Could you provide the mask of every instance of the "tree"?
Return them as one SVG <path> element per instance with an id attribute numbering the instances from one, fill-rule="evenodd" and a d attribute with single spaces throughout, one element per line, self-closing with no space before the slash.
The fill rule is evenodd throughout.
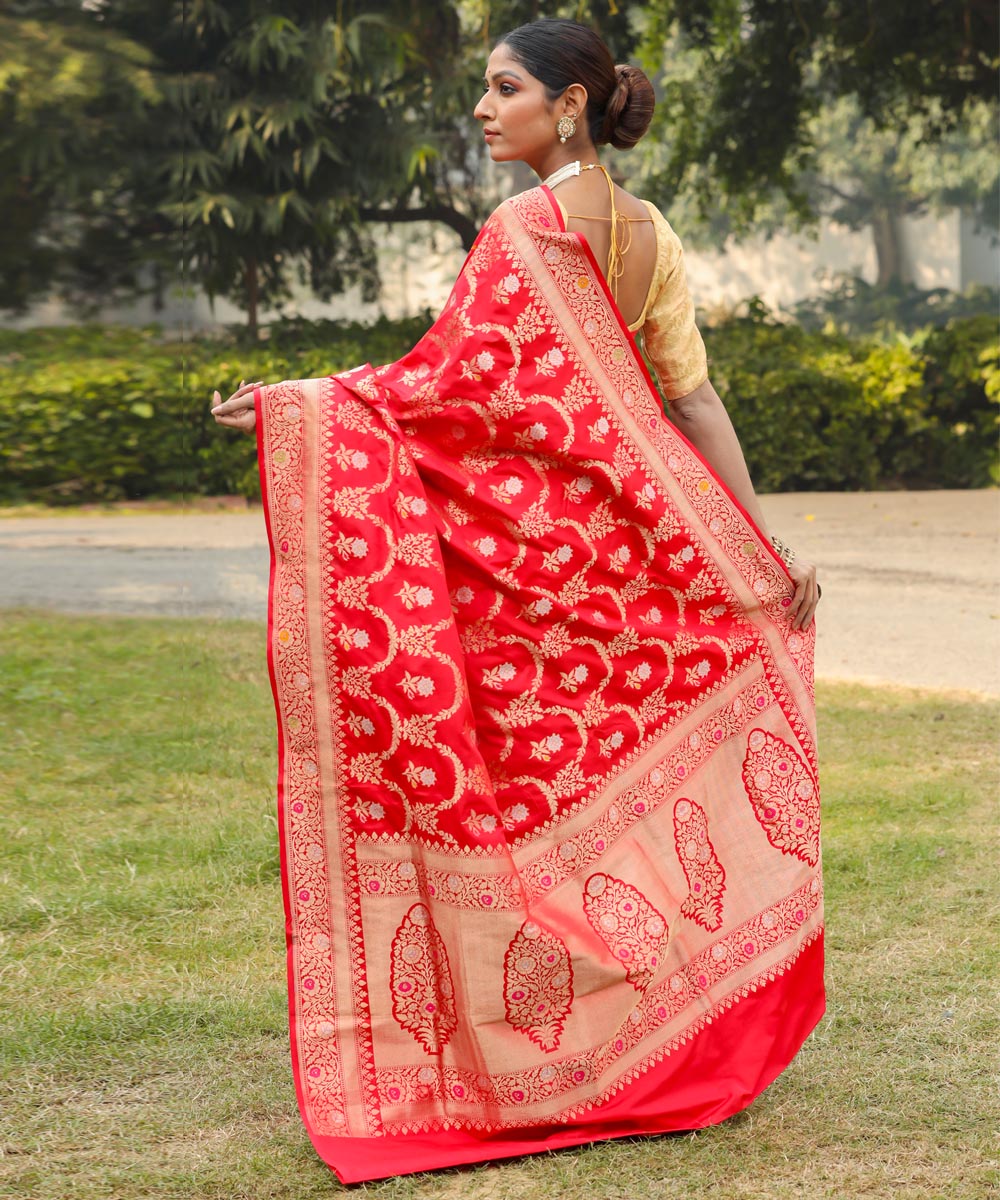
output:
<path id="1" fill-rule="evenodd" d="M 176 74 L 168 98 L 174 118 L 162 211 L 182 230 L 189 275 L 212 295 L 226 295 L 247 309 L 251 332 L 256 333 L 260 306 L 278 304 L 288 296 L 293 269 L 308 280 L 314 293 L 323 299 L 357 281 L 371 294 L 376 286 L 373 246 L 357 216 L 357 167 L 376 173 L 405 169 L 405 141 L 386 119 L 386 93 L 415 67 L 424 47 L 413 39 L 413 9 L 398 2 L 376 6 L 341 4 L 335 17 L 310 0 L 283 4 L 280 15 L 249 0 L 196 0 L 173 17 L 179 43 L 168 64 Z M 448 46 L 439 46 L 444 64 Z"/>
<path id="2" fill-rule="evenodd" d="M 870 228 L 877 261 L 877 287 L 909 281 L 909 265 L 905 257 L 900 224 L 902 218 L 957 207 L 974 214 L 981 225 L 998 226 L 997 204 L 1000 169 L 996 154 L 995 121 L 991 106 L 979 102 L 967 104 L 964 126 L 936 136 L 933 141 L 927 136 L 927 126 L 941 121 L 937 112 L 915 115 L 900 129 L 879 128 L 871 119 L 863 116 L 856 101 L 844 99 L 831 106 L 821 117 L 814 120 L 810 135 L 816 148 L 815 165 L 800 181 L 814 210 L 852 229 Z"/>
<path id="3" fill-rule="evenodd" d="M 94 294 L 132 293 L 141 286 L 136 275 L 136 255 L 116 253 L 119 245 L 145 244 L 144 259 L 155 257 L 154 225 L 142 217 L 150 208 L 120 201 L 126 179 L 141 179 L 144 161 L 142 134 L 160 99 L 150 54 L 127 37 L 101 30 L 91 14 L 69 0 L 5 0 L 0 6 L 0 42 L 4 47 L 0 73 L 0 307 L 22 312 L 35 296 L 55 288 L 71 300 L 80 301 Z"/>
<path id="4" fill-rule="evenodd" d="M 341 0 L 333 17 L 315 0 L 290 0 L 277 15 L 252 0 L 192 0 L 183 12 L 179 50 L 162 58 L 180 80 L 166 89 L 177 127 L 161 211 L 183 230 L 190 276 L 213 294 L 226 295 L 247 309 L 251 331 L 256 331 L 259 307 L 283 301 L 298 263 L 314 294 L 324 299 L 357 281 L 371 297 L 378 285 L 372 225 L 416 221 L 440 222 L 458 234 L 463 248 L 469 249 L 491 205 L 480 184 L 485 150 L 473 114 L 491 34 L 536 17 L 539 4 L 522 0 L 451 0 Z M 609 37 L 623 43 L 631 34 L 624 4 L 603 17 Z M 606 6 L 576 3 L 560 6 L 575 16 Z M 151 32 L 129 30 L 152 49 Z M 118 0 L 107 0 L 109 17 Z"/>
<path id="5" fill-rule="evenodd" d="M 255 0 L 90 0 L 84 8 L 70 0 L 4 0 L 0 20 L 7 47 L 0 72 L 0 103 L 7 120 L 0 136 L 0 200 L 11 240 L 0 243 L 0 276 L 7 274 L 6 306 L 20 308 L 58 281 L 65 294 L 69 278 L 108 299 L 110 277 L 127 290 L 138 291 L 140 268 L 159 255 L 159 266 L 245 306 L 254 331 L 260 305 L 278 303 L 288 294 L 293 262 L 322 298 L 359 280 L 371 294 L 377 283 L 371 239 L 363 217 L 380 218 L 385 193 L 401 194 L 431 155 L 406 117 L 415 100 L 426 104 L 435 79 L 446 80 L 457 45 L 457 22 L 451 5 L 341 2 L 335 18 L 312 0 L 283 5 L 280 16 Z M 465 215 L 439 202 L 419 214 L 446 219 L 470 242 L 476 230 Z"/>
<path id="6" fill-rule="evenodd" d="M 880 129 L 919 128 L 922 140 L 931 144 L 961 127 L 971 103 L 995 105 L 998 88 L 997 9 L 992 0 L 841 0 L 667 0 L 646 8 L 643 55 L 649 69 L 664 73 L 664 98 L 655 129 L 669 145 L 654 174 L 661 196 L 679 191 L 691 171 L 699 174 L 705 194 L 729 198 L 734 219 L 751 222 L 779 188 L 800 217 L 811 211 L 802 184 L 802 173 L 814 166 L 816 119 L 840 97 L 854 97 L 861 116 Z"/>
<path id="7" fill-rule="evenodd" d="M 183 264 L 183 279 L 244 306 L 254 333 L 262 306 L 281 306 L 296 273 L 322 299 L 358 282 L 369 297 L 378 287 L 372 226 L 426 219 L 446 224 L 468 249 L 491 205 L 479 182 L 485 152 L 473 114 L 485 55 L 503 30 L 538 16 L 538 0 L 340 0 L 334 12 L 317 0 L 290 0 L 279 8 L 257 0 L 87 0 L 23 0 L 10 20 L 30 59 L 31 18 L 44 15 L 47 43 L 34 75 L 8 71 L 7 102 L 17 117 L 0 162 L 10 165 L 0 186 L 0 202 L 18 234 L 0 265 L 19 262 L 22 302 L 60 275 L 105 300 L 114 288 L 139 290 L 146 258 L 154 256 L 161 283 Z M 642 6 L 577 2 L 557 6 L 557 12 L 593 20 L 624 56 L 635 39 L 628 13 Z M 32 127 L 42 116 L 78 154 L 62 153 L 53 172 L 39 173 L 33 160 Z M 46 74 L 77 75 L 80 48 L 85 47 L 90 93 L 43 96 Z M 25 236 L 40 265 L 23 270 Z M 88 136 L 75 136 L 85 115 Z"/>
<path id="8" fill-rule="evenodd" d="M 814 229 L 822 217 L 852 229 L 870 231 L 877 262 L 877 288 L 909 281 L 909 267 L 902 242 L 901 223 L 903 217 L 945 212 L 956 207 L 973 216 L 980 228 L 1000 229 L 1000 162 L 996 157 L 995 114 L 991 105 L 969 104 L 964 125 L 928 142 L 923 118 L 914 116 L 903 128 L 880 128 L 862 115 L 856 100 L 844 97 L 809 122 L 807 132 L 814 151 L 790 181 L 798 196 L 794 203 L 781 188 L 774 188 L 766 199 L 756 197 L 751 213 L 745 205 L 745 197 L 722 194 L 708 167 L 690 166 L 677 192 L 663 200 L 669 202 L 671 217 L 684 231 L 686 244 L 696 247 L 719 247 L 730 237 Z M 640 159 L 643 169 L 655 178 L 660 159 L 654 143 Z M 641 183 L 644 192 L 656 186 Z"/>

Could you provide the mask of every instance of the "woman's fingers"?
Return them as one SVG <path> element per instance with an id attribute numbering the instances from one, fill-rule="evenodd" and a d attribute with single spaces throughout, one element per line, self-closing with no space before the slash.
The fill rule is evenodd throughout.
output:
<path id="1" fill-rule="evenodd" d="M 241 381 L 241 385 L 224 403 L 218 390 L 213 392 L 211 412 L 217 424 L 244 432 L 250 433 L 255 429 L 256 417 L 254 406 L 254 390 L 262 384 L 263 380 L 247 384 Z"/>
<path id="2" fill-rule="evenodd" d="M 803 562 L 795 562 L 790 570 L 795 586 L 795 592 L 787 611 L 787 615 L 793 627 L 799 629 L 807 627 L 812 621 L 819 600 L 820 590 L 816 578 L 815 567 Z"/>
<path id="3" fill-rule="evenodd" d="M 217 423 L 231 427 L 242 428 L 246 426 L 250 421 L 255 420 L 255 410 L 251 407 L 236 410 L 232 410 L 227 413 L 222 413 L 214 414 L 214 418 Z"/>
<path id="4" fill-rule="evenodd" d="M 224 403 L 218 391 L 213 392 L 213 405 L 211 409 L 213 415 L 217 417 L 228 415 L 234 412 L 253 407 L 254 402 L 253 393 L 256 387 L 262 386 L 262 381 L 242 385 Z"/>
<path id="5" fill-rule="evenodd" d="M 795 629 L 802 629 L 808 627 L 812 620 L 818 603 L 818 596 L 815 584 L 802 586 L 801 590 L 797 589 L 796 597 L 798 604 L 793 603 L 792 624 Z"/>
<path id="6" fill-rule="evenodd" d="M 244 432 L 251 432 L 255 429 L 256 419 L 254 404 L 254 392 L 257 387 L 262 386 L 263 380 L 247 384 L 241 381 L 241 385 L 224 403 L 218 390 L 213 392 L 211 412 L 217 424 Z"/>

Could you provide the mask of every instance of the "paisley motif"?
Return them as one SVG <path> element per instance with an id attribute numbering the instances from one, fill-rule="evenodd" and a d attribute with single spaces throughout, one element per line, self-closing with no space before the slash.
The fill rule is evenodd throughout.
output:
<path id="1" fill-rule="evenodd" d="M 626 978 L 638 992 L 642 992 L 649 986 L 663 961 L 668 935 L 667 921 L 639 890 L 620 879 L 598 872 L 587 878 L 584 895 L 584 910 L 588 920 L 614 957 L 626 969 Z"/>
<path id="2" fill-rule="evenodd" d="M 820 808 L 818 787 L 805 762 L 791 746 L 775 735 L 756 727 L 750 734 L 742 772 L 744 785 L 756 816 L 772 846 L 813 866 L 819 861 Z"/>
<path id="3" fill-rule="evenodd" d="M 409 910 L 397 930 L 391 946 L 390 984 L 393 1000 L 393 1016 L 403 1029 L 410 1033 L 428 1054 L 437 1054 L 446 1046 L 457 1026 L 454 990 L 446 948 L 426 906 L 418 903 Z"/>
<path id="4" fill-rule="evenodd" d="M 703 808 L 690 800 L 681 797 L 674 806 L 674 828 L 677 853 L 688 884 L 689 892 L 680 910 L 682 915 L 691 919 L 709 931 L 718 930 L 722 924 L 722 900 L 725 889 L 725 873 L 708 836 L 707 817 Z"/>
<path id="5" fill-rule="evenodd" d="M 563 941 L 530 920 L 522 925 L 509 944 L 504 960 L 504 992 L 507 1021 L 545 1051 L 557 1049 L 573 999 L 573 972 L 569 953 Z"/>

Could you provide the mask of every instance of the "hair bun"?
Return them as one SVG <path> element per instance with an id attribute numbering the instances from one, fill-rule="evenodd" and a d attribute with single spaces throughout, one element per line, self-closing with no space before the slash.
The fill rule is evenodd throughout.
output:
<path id="1" fill-rule="evenodd" d="M 619 149 L 629 149 L 637 143 L 649 128 L 655 104 L 655 94 L 649 79 L 641 69 L 628 64 L 620 64 L 615 66 L 616 86 L 607 103 L 600 141 Z"/>

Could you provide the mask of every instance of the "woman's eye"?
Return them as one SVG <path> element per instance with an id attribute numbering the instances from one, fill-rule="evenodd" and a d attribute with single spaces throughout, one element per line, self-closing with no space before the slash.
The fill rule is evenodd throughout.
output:
<path id="1" fill-rule="evenodd" d="M 501 95 L 511 95 L 515 94 L 515 89 L 511 85 L 507 84 L 502 84 L 499 89 Z"/>

